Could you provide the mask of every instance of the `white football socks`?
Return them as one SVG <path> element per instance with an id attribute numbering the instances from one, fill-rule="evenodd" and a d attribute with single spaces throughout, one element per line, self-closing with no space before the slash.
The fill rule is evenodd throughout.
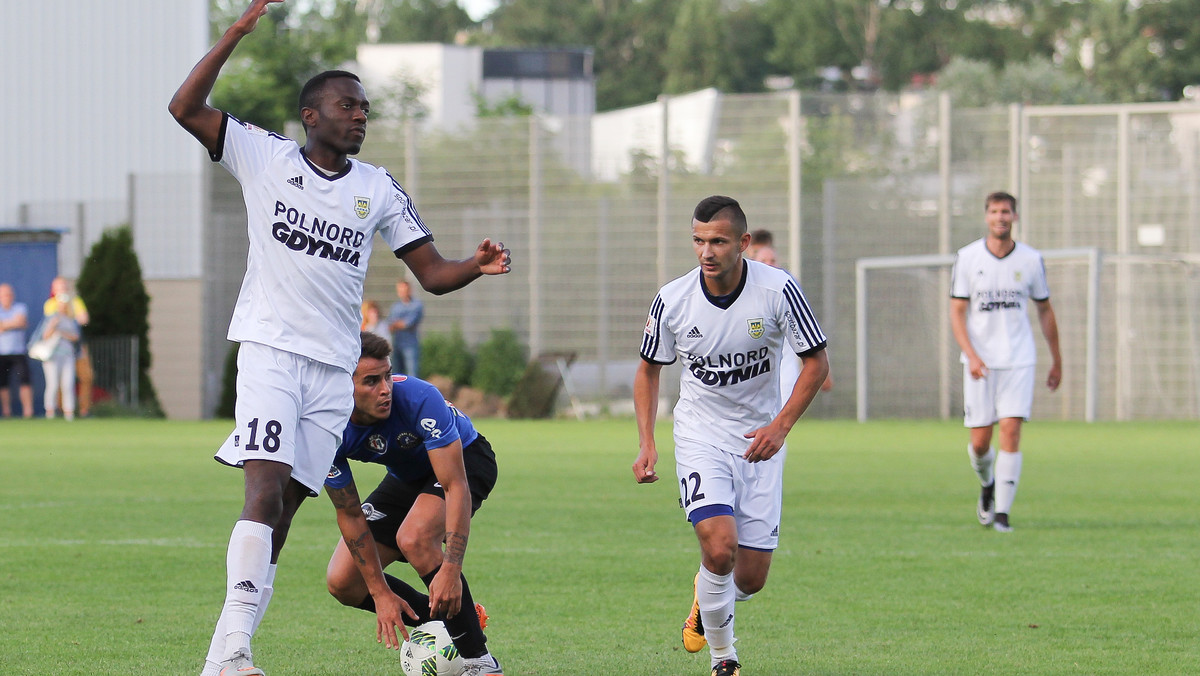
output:
<path id="1" fill-rule="evenodd" d="M 995 469 L 996 488 L 995 493 L 995 509 L 996 513 L 1009 514 L 1014 501 L 1020 477 L 1022 465 L 1022 452 L 1011 453 L 1002 451 L 997 454 Z"/>
<path id="2" fill-rule="evenodd" d="M 227 595 L 218 626 L 223 626 L 225 633 L 224 660 L 239 650 L 249 650 L 251 637 L 259 621 L 264 595 L 263 590 L 267 587 L 272 549 L 272 528 L 264 524 L 240 519 L 235 525 L 231 535 L 227 555 Z"/>
<path id="3" fill-rule="evenodd" d="M 989 447 L 988 451 L 982 456 L 976 455 L 972 444 L 968 443 L 967 448 L 971 466 L 980 479 L 981 486 L 986 486 L 991 484 L 994 479 L 994 470 L 996 459 L 996 452 L 994 447 Z"/>
<path id="4" fill-rule="evenodd" d="M 734 606 L 736 599 L 736 590 L 732 574 L 718 575 L 701 566 L 696 584 L 699 608 L 705 636 L 709 645 L 713 663 L 726 659 L 736 659 L 734 628 Z"/>

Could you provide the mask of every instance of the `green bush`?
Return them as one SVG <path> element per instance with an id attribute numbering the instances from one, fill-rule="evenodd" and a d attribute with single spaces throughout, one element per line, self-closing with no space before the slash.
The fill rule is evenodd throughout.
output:
<path id="1" fill-rule="evenodd" d="M 421 340 L 420 378 L 426 379 L 433 375 L 440 375 L 451 379 L 455 385 L 464 385 L 470 382 L 474 364 L 474 359 L 460 328 L 456 326 L 449 334 L 430 333 Z"/>
<path id="2" fill-rule="evenodd" d="M 91 249 L 81 268 L 76 287 L 88 310 L 90 321 L 84 332 L 85 336 L 137 336 L 139 340 L 138 367 L 139 415 L 163 416 L 155 389 L 149 375 L 151 356 L 148 334 L 149 296 L 144 285 L 139 261 L 133 245 L 132 231 L 127 225 L 107 230 Z M 100 364 L 96 364 L 97 370 L 105 367 Z"/>
<path id="3" fill-rule="evenodd" d="M 544 369 L 537 361 L 530 361 L 518 382 L 508 402 L 508 417 L 515 418 L 543 419 L 553 417 L 557 393 L 560 385 L 560 378 Z"/>
<path id="4" fill-rule="evenodd" d="M 526 350 L 512 329 L 492 329 L 490 337 L 478 346 L 476 353 L 476 363 L 470 382 L 471 386 L 484 392 L 504 397 L 512 394 L 524 371 L 527 357 Z"/>

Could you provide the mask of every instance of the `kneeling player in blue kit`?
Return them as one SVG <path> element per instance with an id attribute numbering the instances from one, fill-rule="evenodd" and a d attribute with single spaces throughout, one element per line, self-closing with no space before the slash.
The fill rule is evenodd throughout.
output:
<path id="1" fill-rule="evenodd" d="M 445 401 L 435 386 L 414 377 L 391 373 L 390 347 L 385 339 L 363 331 L 361 356 L 354 374 L 354 409 L 324 487 L 337 509 L 337 521 L 343 536 L 328 565 L 327 583 L 330 593 L 344 604 L 373 612 L 388 603 L 416 624 L 441 618 L 467 666 L 463 676 L 501 676 L 502 668 L 487 650 L 478 610 L 462 572 L 471 517 L 491 491 L 497 478 L 496 458 L 488 441 L 475 430 L 469 418 Z M 387 475 L 362 504 L 350 470 L 349 459 L 386 465 Z M 408 560 L 429 589 L 428 597 L 382 570 L 396 560 Z M 379 639 L 398 648 L 394 627 L 381 625 L 377 628 Z"/>

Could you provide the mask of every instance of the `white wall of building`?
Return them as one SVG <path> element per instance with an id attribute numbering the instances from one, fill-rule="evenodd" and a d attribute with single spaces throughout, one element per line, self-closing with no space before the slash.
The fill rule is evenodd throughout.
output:
<path id="1" fill-rule="evenodd" d="M 0 81 L 0 132 L 6 159 L 0 166 L 0 225 L 17 225 L 23 214 L 34 225 L 60 225 L 69 229 L 64 246 L 78 240 L 75 203 L 84 203 L 85 220 L 100 219 L 87 239 L 94 240 L 104 226 L 129 220 L 130 174 L 172 176 L 179 190 L 178 200 L 160 190 L 155 197 L 161 216 L 151 232 L 134 232 L 146 276 L 199 276 L 201 204 L 194 187 L 179 181 L 197 181 L 206 156 L 199 144 L 179 128 L 165 109 L 173 92 L 208 46 L 207 0 L 45 0 L 18 2 L 5 0 L 0 29 L 0 62 L 5 70 Z M 79 255 L 61 258 L 62 271 L 70 277 L 78 273 Z"/>

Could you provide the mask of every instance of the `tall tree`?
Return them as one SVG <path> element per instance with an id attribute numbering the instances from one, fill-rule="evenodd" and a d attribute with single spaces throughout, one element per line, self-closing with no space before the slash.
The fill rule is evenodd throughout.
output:
<path id="1" fill-rule="evenodd" d="M 677 94 L 713 86 L 726 92 L 730 89 L 732 82 L 730 51 L 732 46 L 726 20 L 719 0 L 682 0 L 681 4 L 668 40 L 665 57 L 666 77 L 664 88 L 665 93 Z"/>

